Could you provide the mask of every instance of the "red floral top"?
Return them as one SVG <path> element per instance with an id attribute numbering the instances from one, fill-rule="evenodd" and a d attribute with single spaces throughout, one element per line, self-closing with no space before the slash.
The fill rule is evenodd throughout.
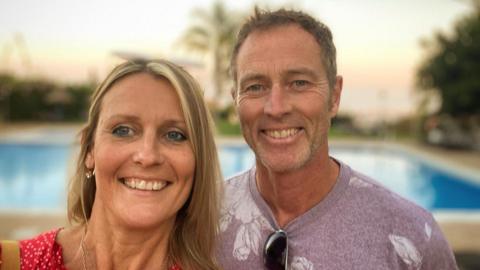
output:
<path id="1" fill-rule="evenodd" d="M 21 256 L 20 267 L 21 270 L 67 270 L 63 264 L 62 247 L 55 241 L 57 234 L 61 229 L 55 229 L 44 233 L 32 239 L 20 241 L 19 243 L 20 249 L 20 258 Z M 182 270 L 179 266 L 175 265 L 168 270 Z M 0 249 L 0 259 L 1 257 L 1 247 Z"/>

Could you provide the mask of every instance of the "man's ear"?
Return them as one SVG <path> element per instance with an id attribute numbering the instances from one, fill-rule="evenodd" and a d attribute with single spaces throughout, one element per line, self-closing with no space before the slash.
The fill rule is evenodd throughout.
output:
<path id="1" fill-rule="evenodd" d="M 230 91 L 232 98 L 236 104 L 236 94 L 237 96 L 236 90 L 236 86 L 232 86 Z"/>
<path id="2" fill-rule="evenodd" d="M 336 76 L 335 84 L 332 90 L 330 98 L 330 116 L 331 118 L 335 117 L 338 112 L 343 86 L 343 80 L 342 76 Z"/>

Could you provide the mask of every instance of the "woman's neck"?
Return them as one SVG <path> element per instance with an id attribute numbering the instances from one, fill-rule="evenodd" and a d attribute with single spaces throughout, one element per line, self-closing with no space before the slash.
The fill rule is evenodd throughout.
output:
<path id="1" fill-rule="evenodd" d="M 167 224 L 150 229 L 129 228 L 110 223 L 105 216 L 101 217 L 95 216 L 93 212 L 88 225 L 79 226 L 63 230 L 58 236 L 57 241 L 63 248 L 63 253 L 64 263 L 67 269 L 80 269 L 84 270 L 103 269 L 168 269 L 169 258 L 168 257 L 168 244 L 170 235 L 172 232 L 173 224 Z"/>
<path id="2" fill-rule="evenodd" d="M 128 227 L 115 221 L 109 214 L 96 215 L 94 210 L 92 216 L 88 225 L 85 237 L 85 250 L 87 254 L 86 258 L 93 259 L 97 267 L 96 269 L 167 269 L 168 253 L 168 242 L 174 226 L 174 219 L 168 222 L 151 228 L 142 228 Z"/>

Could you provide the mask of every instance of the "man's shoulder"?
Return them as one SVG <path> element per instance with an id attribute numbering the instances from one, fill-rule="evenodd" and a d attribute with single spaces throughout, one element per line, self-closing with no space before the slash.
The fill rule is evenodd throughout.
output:
<path id="1" fill-rule="evenodd" d="M 232 176 L 231 176 L 225 180 L 225 184 L 228 185 L 239 185 L 243 184 L 245 185 L 247 184 L 250 177 L 255 174 L 254 170 L 256 169 L 254 168 L 250 168 L 250 169 L 243 171 L 240 172 Z"/>
<path id="2" fill-rule="evenodd" d="M 366 223 L 359 222 L 359 224 L 372 224 L 384 231 L 388 236 L 388 243 L 390 243 L 398 257 L 410 265 L 422 265 L 422 269 L 457 269 L 455 266 L 455 260 L 448 244 L 432 214 L 412 201 L 400 195 L 369 177 L 357 172 L 353 171 L 350 175 L 348 192 L 344 199 L 349 200 L 348 196 L 352 196 L 351 200 L 357 200 L 349 205 L 354 205 L 354 212 L 368 213 L 363 219 L 358 218 Z"/>
<path id="3" fill-rule="evenodd" d="M 225 202 L 235 200 L 240 194 L 247 195 L 249 190 L 249 182 L 250 177 L 255 175 L 254 168 L 244 171 L 230 177 L 224 181 L 223 188 L 223 195 Z"/>
<path id="4" fill-rule="evenodd" d="M 430 212 L 429 212 L 414 202 L 400 195 L 374 179 L 354 170 L 351 170 L 348 186 L 349 186 L 349 194 L 347 195 L 355 197 L 362 202 L 360 205 L 367 208 L 376 208 L 382 211 L 383 214 L 388 215 L 394 215 L 398 217 L 402 217 L 408 220 L 416 220 L 421 219 L 431 221 L 433 218 Z"/>

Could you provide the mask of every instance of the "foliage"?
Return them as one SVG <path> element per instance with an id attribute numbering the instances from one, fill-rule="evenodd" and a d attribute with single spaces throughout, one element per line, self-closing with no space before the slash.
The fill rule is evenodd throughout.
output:
<path id="1" fill-rule="evenodd" d="M 219 135 L 226 136 L 241 136 L 242 134 L 241 128 L 239 122 L 231 122 L 224 118 L 217 118 L 215 121 L 216 128 Z"/>
<path id="2" fill-rule="evenodd" d="M 200 9 L 194 9 L 192 13 L 192 17 L 196 21 L 186 31 L 180 40 L 182 45 L 189 49 L 200 53 L 204 55 L 208 55 L 212 65 L 212 81 L 214 85 L 214 97 L 221 97 L 228 92 L 226 86 L 230 79 L 228 70 L 231 51 L 235 42 L 236 35 L 239 25 L 239 18 L 241 17 L 234 12 L 227 9 L 222 2 L 216 1 L 212 6 L 210 10 Z"/>
<path id="3" fill-rule="evenodd" d="M 87 119 L 87 112 L 89 105 L 89 99 L 94 89 L 94 86 L 87 84 L 79 84 L 75 85 L 70 85 L 66 86 L 64 90 L 68 93 L 71 98 L 72 102 L 68 104 L 69 105 L 64 107 L 64 116 L 65 120 L 82 120 Z"/>
<path id="4" fill-rule="evenodd" d="M 51 105 L 46 101 L 47 97 L 53 90 L 55 86 L 51 83 L 43 80 L 30 80 L 26 81 L 17 81 L 12 88 L 8 99 L 10 108 L 9 109 L 9 116 L 11 121 L 26 120 L 37 120 L 45 117 L 48 112 L 52 110 Z"/>
<path id="5" fill-rule="evenodd" d="M 71 85 L 63 86 L 44 79 L 22 79 L 6 74 L 0 74 L 0 119 L 11 122 L 22 121 L 73 121 L 84 120 L 88 106 L 88 99 L 92 91 L 92 86 L 88 85 Z"/>
<path id="6" fill-rule="evenodd" d="M 433 40 L 426 42 L 426 46 L 430 51 L 430 55 L 422 64 L 417 73 L 417 85 L 424 90 L 429 90 L 433 89 L 438 92 L 441 99 L 440 113 L 444 113 L 456 116 L 462 116 L 476 114 L 480 114 L 480 6 L 480 1 L 472 1 L 473 5 L 473 11 L 462 18 L 455 24 L 452 35 L 448 35 L 444 33 L 437 33 Z"/>

